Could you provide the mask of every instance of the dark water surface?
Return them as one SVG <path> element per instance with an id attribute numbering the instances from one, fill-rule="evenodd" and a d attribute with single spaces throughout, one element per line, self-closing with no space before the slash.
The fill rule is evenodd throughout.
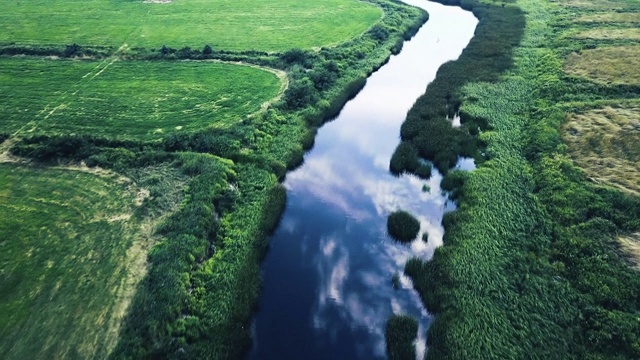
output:
<path id="1" fill-rule="evenodd" d="M 394 290 L 391 279 L 395 273 L 402 274 L 405 263 L 412 255 L 430 259 L 435 248 L 442 243 L 443 230 L 441 223 L 443 213 L 453 207 L 440 192 L 441 175 L 436 172 L 428 182 L 412 176 L 393 177 L 388 170 L 390 158 L 399 141 L 399 130 L 408 110 L 433 79 L 440 64 L 458 57 L 473 35 L 478 20 L 468 11 L 419 0 L 405 1 L 429 11 L 430 19 L 413 39 L 405 44 L 402 52 L 369 78 L 366 87 L 345 106 L 338 118 L 320 129 L 313 150 L 307 155 L 303 166 L 287 175 L 285 185 L 288 191 L 287 206 L 279 227 L 271 239 L 270 249 L 262 265 L 263 287 L 260 304 L 252 328 L 255 343 L 248 359 L 368 359 L 385 357 L 384 330 L 387 318 L 394 313 L 407 313 L 419 320 L 421 334 L 417 344 L 419 357 L 425 352 L 424 333 L 431 320 L 409 280 L 401 275 L 401 289 Z M 391 240 L 386 233 L 386 215 L 397 209 L 407 210 L 419 217 L 422 233 L 429 233 L 428 244 L 419 239 L 406 246 Z M 468 161 L 460 164 L 464 168 L 474 165 Z"/>

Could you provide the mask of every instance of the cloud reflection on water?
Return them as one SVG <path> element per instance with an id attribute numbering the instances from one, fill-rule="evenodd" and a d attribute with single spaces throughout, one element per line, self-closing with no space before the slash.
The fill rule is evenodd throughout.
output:
<path id="1" fill-rule="evenodd" d="M 312 152 L 306 156 L 304 165 L 288 175 L 285 184 L 290 195 L 288 209 L 278 232 L 283 246 L 272 245 L 271 268 L 280 270 L 287 255 L 301 257 L 291 263 L 304 265 L 297 269 L 287 269 L 288 273 L 265 274 L 269 276 L 291 277 L 291 282 L 272 281 L 275 290 L 266 289 L 261 304 L 268 308 L 267 320 L 261 326 L 259 313 L 257 336 L 272 337 L 269 341 L 282 342 L 297 338 L 295 332 L 303 333 L 310 324 L 316 337 L 299 349 L 313 349 L 313 353 L 261 353 L 255 350 L 253 357 L 295 357 L 336 358 L 336 354 L 354 354 L 347 350 L 340 352 L 337 344 L 353 346 L 359 358 L 385 358 L 384 331 L 388 317 L 393 314 L 408 314 L 418 319 L 420 328 L 416 347 L 418 356 L 422 357 L 426 344 L 425 333 L 430 317 L 408 278 L 402 274 L 406 261 L 415 255 L 428 260 L 437 246 L 441 246 L 444 231 L 441 225 L 442 215 L 453 207 L 440 190 L 441 175 L 435 171 L 431 179 L 425 181 L 413 176 L 393 177 L 388 171 L 390 157 L 399 141 L 399 129 L 408 109 L 433 78 L 440 64 L 457 57 L 473 34 L 477 21 L 471 13 L 459 9 L 415 0 L 417 6 L 428 9 L 431 19 L 412 41 L 406 44 L 400 57 L 392 57 L 389 63 L 371 77 L 362 92 L 342 110 L 338 118 L 320 129 Z M 406 210 L 417 216 L 421 226 L 419 237 L 409 245 L 399 244 L 386 235 L 386 216 L 397 209 Z M 283 330 L 271 328 L 279 323 L 277 311 L 288 312 L 281 304 L 289 304 L 286 290 L 303 291 L 303 285 L 292 285 L 298 279 L 314 291 L 309 300 L 312 304 L 294 304 L 311 308 L 308 319 L 298 319 L 302 324 L 286 323 Z M 400 275 L 400 289 L 393 289 L 391 278 L 396 273 Z M 293 272 L 304 274 L 306 265 L 315 276 L 298 277 Z M 423 233 L 428 233 L 428 243 L 420 240 Z M 458 23 L 452 27 L 450 19 L 456 17 Z M 307 298 L 301 294 L 299 302 Z"/>

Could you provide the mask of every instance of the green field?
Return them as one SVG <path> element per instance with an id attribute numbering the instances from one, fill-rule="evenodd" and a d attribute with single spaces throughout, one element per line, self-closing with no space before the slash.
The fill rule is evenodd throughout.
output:
<path id="1" fill-rule="evenodd" d="M 154 1 L 104 0 L 0 1 L 0 99 L 0 250 L 0 357 L 10 359 L 66 358 L 176 358 L 211 359 L 241 358 L 250 346 L 249 322 L 258 299 L 260 284 L 259 263 L 266 250 L 266 238 L 277 222 L 285 204 L 285 191 L 278 183 L 312 145 L 316 129 L 364 85 L 366 77 L 385 63 L 428 18 L 425 12 L 388 0 L 263 1 L 193 0 Z M 166 44 L 168 52 L 156 51 Z M 202 51 L 210 44 L 214 51 Z"/>
<path id="2" fill-rule="evenodd" d="M 2 0 L 0 44 L 52 44 L 61 45 L 75 43 L 83 45 L 102 45 L 118 47 L 124 44 L 134 47 L 158 48 L 164 44 L 176 48 L 186 46 L 200 48 L 209 43 L 214 49 L 280 51 L 296 47 L 308 48 L 332 45 L 348 40 L 369 28 L 382 16 L 382 10 L 370 4 L 351 0 L 326 0 L 318 1 L 284 0 L 275 1 L 259 0 L 175 0 L 166 3 L 138 0 L 99 0 L 89 1 L 67 0 Z"/>
<path id="3" fill-rule="evenodd" d="M 0 97 L 4 99 L 0 105 L 0 132 L 18 133 L 77 134 L 90 134 L 124 138 L 153 139 L 170 132 L 195 130 L 214 125 L 221 126 L 236 122 L 259 110 L 263 104 L 279 94 L 282 85 L 276 74 L 251 67 L 215 62 L 156 62 L 104 60 L 100 62 L 35 59 L 5 58 L 0 60 Z"/>
<path id="4" fill-rule="evenodd" d="M 22 359 L 79 358 L 103 358 L 115 345 L 121 320 L 130 301 L 136 284 L 144 274 L 145 248 L 150 237 L 141 230 L 141 223 L 134 213 L 141 199 L 132 186 L 117 176 L 105 174 L 98 175 L 76 170 L 42 169 L 0 163 L 0 235 L 0 347 L 3 358 Z"/>

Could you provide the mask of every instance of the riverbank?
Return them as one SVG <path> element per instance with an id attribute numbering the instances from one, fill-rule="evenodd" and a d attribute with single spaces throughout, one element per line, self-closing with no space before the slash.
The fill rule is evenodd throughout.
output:
<path id="1" fill-rule="evenodd" d="M 509 358 L 535 358 L 556 359 L 600 357 L 638 358 L 638 321 L 640 283 L 615 239 L 621 234 L 638 230 L 639 198 L 590 181 L 569 159 L 561 134 L 569 100 L 581 99 L 585 104 L 603 94 L 619 95 L 624 85 L 607 86 L 577 79 L 562 71 L 563 61 L 574 51 L 583 51 L 594 45 L 561 37 L 567 27 L 567 11 L 576 11 L 576 5 L 566 8 L 541 0 L 488 5 L 472 1 L 463 1 L 459 4 L 473 11 L 481 20 L 474 40 L 485 42 L 484 52 L 465 52 L 471 61 L 458 63 L 459 74 L 487 72 L 492 76 L 466 79 L 453 93 L 434 91 L 445 105 L 436 108 L 441 119 L 446 113 L 445 95 L 459 100 L 460 117 L 485 124 L 477 138 L 483 158 L 477 170 L 469 173 L 450 172 L 456 179 L 459 209 L 442 219 L 446 232 L 443 246 L 436 251 L 431 262 L 412 260 L 406 267 L 427 306 L 437 316 L 428 333 L 428 359 Z M 498 69 L 490 65 L 494 42 L 510 46 L 501 50 L 509 65 Z M 503 19 L 502 32 L 487 32 L 486 21 L 492 17 Z M 440 153 L 456 153 L 456 142 L 441 147 L 445 151 L 422 154 L 435 161 Z M 523 35 L 517 42 L 507 41 L 510 33 Z M 522 20 L 512 23 L 517 12 Z M 427 111 L 420 118 L 431 116 Z"/>

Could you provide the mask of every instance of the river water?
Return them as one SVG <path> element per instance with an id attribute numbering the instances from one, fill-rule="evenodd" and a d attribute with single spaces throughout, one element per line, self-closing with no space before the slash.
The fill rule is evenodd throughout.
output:
<path id="1" fill-rule="evenodd" d="M 419 320 L 420 333 L 416 348 L 420 358 L 425 350 L 425 333 L 431 319 L 407 277 L 400 276 L 401 287 L 396 290 L 392 284 L 393 274 L 402 274 L 405 262 L 414 255 L 428 259 L 442 242 L 443 229 L 441 223 L 443 213 L 454 208 L 440 188 L 441 175 L 435 171 L 431 179 L 426 181 L 407 175 L 395 177 L 388 172 L 389 160 L 399 141 L 399 130 L 407 112 L 433 79 L 440 65 L 458 57 L 473 35 L 478 20 L 468 11 L 419 0 L 406 0 L 409 4 L 423 8 L 431 14 L 429 20 L 412 40 L 405 42 L 403 50 L 369 78 L 363 90 L 343 108 L 339 116 L 319 129 L 314 148 L 306 156 L 304 165 L 288 174 L 284 184 L 288 193 L 287 205 L 281 222 L 271 239 L 269 251 L 262 265 L 263 287 L 259 308 L 252 325 L 254 345 L 248 359 L 368 359 L 385 357 L 384 330 L 387 318 L 394 313 L 408 314 Z M 406 210 L 419 217 L 422 232 L 410 246 L 397 243 L 386 234 L 386 219 L 389 213 L 398 209 Z M 459 164 L 463 169 L 472 166 L 467 160 Z M 422 242 L 421 234 L 427 232 L 428 242 Z"/>

